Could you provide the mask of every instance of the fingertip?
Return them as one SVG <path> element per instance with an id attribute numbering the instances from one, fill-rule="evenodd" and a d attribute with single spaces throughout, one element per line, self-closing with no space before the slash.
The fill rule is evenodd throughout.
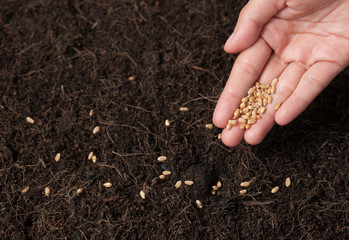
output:
<path id="1" fill-rule="evenodd" d="M 229 130 L 228 129 L 224 129 L 222 132 L 222 141 L 226 146 L 230 147 L 234 147 L 238 145 L 241 141 L 243 137 L 244 132 L 245 131 L 240 129 L 236 126 Z"/>
<path id="2" fill-rule="evenodd" d="M 288 112 L 286 111 L 284 106 L 283 106 L 276 112 L 275 117 L 275 121 L 278 125 L 283 126 L 284 126 L 290 123 L 293 119 L 291 119 Z"/>

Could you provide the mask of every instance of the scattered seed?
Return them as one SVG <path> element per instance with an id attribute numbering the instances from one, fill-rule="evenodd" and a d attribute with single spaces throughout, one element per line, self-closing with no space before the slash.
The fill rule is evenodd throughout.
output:
<path id="1" fill-rule="evenodd" d="M 78 190 L 77 188 L 77 194 L 79 194 L 83 193 L 83 188 L 79 188 Z"/>
<path id="2" fill-rule="evenodd" d="M 88 160 L 91 160 L 94 155 L 93 151 L 92 153 L 91 151 L 88 156 Z"/>
<path id="3" fill-rule="evenodd" d="M 191 180 L 188 180 L 184 181 L 185 184 L 189 186 L 193 185 L 194 183 L 195 182 Z"/>
<path id="4" fill-rule="evenodd" d="M 127 79 L 130 81 L 133 81 L 137 78 L 135 76 L 131 76 Z"/>
<path id="5" fill-rule="evenodd" d="M 167 118 L 165 121 L 165 126 L 168 127 L 170 126 L 170 122 Z"/>
<path id="6" fill-rule="evenodd" d="M 107 182 L 103 184 L 104 187 L 109 188 L 113 185 L 111 184 L 113 183 Z"/>
<path id="7" fill-rule="evenodd" d="M 58 162 L 59 162 L 61 158 L 61 154 L 59 153 L 57 153 L 55 157 L 55 161 Z"/>
<path id="8" fill-rule="evenodd" d="M 140 192 L 140 195 L 143 200 L 144 198 L 145 200 L 145 193 L 142 189 Z"/>
<path id="9" fill-rule="evenodd" d="M 218 191 L 220 188 L 218 186 L 214 185 L 213 187 L 212 185 L 212 189 L 215 191 Z"/>
<path id="10" fill-rule="evenodd" d="M 100 128 L 101 127 L 97 126 L 93 129 L 93 134 L 97 134 L 100 130 Z"/>
<path id="11" fill-rule="evenodd" d="M 282 103 L 276 103 L 274 106 L 274 110 L 276 111 L 280 108 L 281 104 Z"/>
<path id="12" fill-rule="evenodd" d="M 44 191 L 44 194 L 47 196 L 51 195 L 50 194 L 50 188 L 48 187 L 46 187 Z"/>
<path id="13" fill-rule="evenodd" d="M 211 130 L 213 129 L 213 124 L 209 123 L 210 124 L 206 124 L 205 127 L 206 129 Z"/>
<path id="14" fill-rule="evenodd" d="M 94 110 L 92 108 L 89 113 L 89 116 L 93 116 L 94 114 Z"/>
<path id="15" fill-rule="evenodd" d="M 291 180 L 288 176 L 288 178 L 286 178 L 285 182 L 285 186 L 288 187 L 291 185 Z"/>
<path id="16" fill-rule="evenodd" d="M 246 191 L 248 190 L 244 189 L 239 191 L 239 195 L 244 195 L 248 192 Z"/>
<path id="17" fill-rule="evenodd" d="M 158 177 L 162 180 L 166 178 L 166 175 L 163 175 L 163 174 Z"/>
<path id="18" fill-rule="evenodd" d="M 180 180 L 176 182 L 175 185 L 176 190 L 177 189 L 181 187 L 182 183 L 182 181 Z"/>
<path id="19" fill-rule="evenodd" d="M 92 157 L 92 162 L 95 163 L 97 162 L 97 158 L 94 154 Z"/>
<path id="20" fill-rule="evenodd" d="M 171 175 L 171 171 L 165 170 L 167 171 L 163 171 L 162 174 L 166 176 Z"/>
<path id="21" fill-rule="evenodd" d="M 27 193 L 29 191 L 30 187 L 28 186 L 26 186 L 26 187 L 22 189 L 22 193 Z"/>
<path id="22" fill-rule="evenodd" d="M 211 192 L 212 195 L 215 195 L 216 193 L 216 191 L 212 189 Z"/>
<path id="23" fill-rule="evenodd" d="M 200 209 L 204 207 L 203 206 L 200 200 L 196 200 L 196 204 Z"/>
<path id="24" fill-rule="evenodd" d="M 159 156 L 157 160 L 160 162 L 163 162 L 167 160 L 167 157 L 165 156 Z"/>
<path id="25" fill-rule="evenodd" d="M 272 188 L 271 193 L 273 193 L 273 194 L 277 192 L 278 192 L 279 188 L 277 185 L 276 187 Z"/>
<path id="26" fill-rule="evenodd" d="M 35 121 L 30 117 L 28 117 L 30 116 L 26 117 L 26 121 L 31 124 L 34 124 Z"/>
<path id="27" fill-rule="evenodd" d="M 220 189 L 222 186 L 222 185 L 221 181 L 217 181 L 217 184 L 216 184 Z"/>
<path id="28" fill-rule="evenodd" d="M 180 107 L 180 111 L 184 112 L 188 112 L 189 110 L 189 108 L 187 107 Z"/>
<path id="29" fill-rule="evenodd" d="M 245 182 L 241 182 L 240 185 L 242 187 L 249 187 L 251 183 L 251 181 L 243 181 Z"/>

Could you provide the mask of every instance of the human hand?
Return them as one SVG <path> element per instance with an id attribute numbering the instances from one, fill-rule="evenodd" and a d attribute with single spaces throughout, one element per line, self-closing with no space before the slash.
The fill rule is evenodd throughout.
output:
<path id="1" fill-rule="evenodd" d="M 222 142 L 228 146 L 236 146 L 244 138 L 248 144 L 256 144 L 260 143 L 275 123 L 286 125 L 299 115 L 332 80 L 339 73 L 349 64 L 349 0 L 250 0 L 241 12 L 234 32 L 227 41 L 224 48 L 226 52 L 233 53 L 241 52 L 235 62 L 228 80 L 215 109 L 213 117 L 213 122 L 217 127 L 224 128 L 232 117 L 235 110 L 239 106 L 241 98 L 245 96 L 248 89 L 257 81 L 270 84 L 273 79 L 278 77 L 279 81 L 273 103 L 282 102 L 280 109 L 276 112 L 269 108 L 260 120 L 248 130 L 242 130 L 238 127 L 234 127 L 230 130 L 224 129 L 222 133 Z"/>

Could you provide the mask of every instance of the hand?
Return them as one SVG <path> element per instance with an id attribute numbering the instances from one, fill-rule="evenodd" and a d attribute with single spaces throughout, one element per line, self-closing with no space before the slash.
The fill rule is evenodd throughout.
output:
<path id="1" fill-rule="evenodd" d="M 250 87 L 257 81 L 270 84 L 273 79 L 278 77 L 279 81 L 272 105 L 267 107 L 266 113 L 248 130 L 241 130 L 236 126 L 230 130 L 224 129 L 222 133 L 222 142 L 228 146 L 236 146 L 244 138 L 248 144 L 257 144 L 261 142 L 276 121 L 279 125 L 286 125 L 299 115 L 331 81 L 339 73 L 349 64 L 349 0 L 250 0 L 241 12 L 234 32 L 228 40 L 225 46 L 225 51 L 232 53 L 241 52 L 235 62 L 228 80 L 215 109 L 213 117 L 213 122 L 217 127 L 224 128 Z M 283 103 L 276 113 L 272 106 L 278 102 Z"/>

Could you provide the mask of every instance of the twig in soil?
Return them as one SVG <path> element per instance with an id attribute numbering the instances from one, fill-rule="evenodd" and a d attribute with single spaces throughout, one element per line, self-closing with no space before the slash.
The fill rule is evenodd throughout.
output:
<path id="1" fill-rule="evenodd" d="M 193 69 L 205 72 L 211 75 L 215 78 L 217 79 L 215 80 L 219 80 L 217 76 L 215 74 L 208 70 L 200 67 L 198 66 L 193 65 L 192 67 Z"/>

